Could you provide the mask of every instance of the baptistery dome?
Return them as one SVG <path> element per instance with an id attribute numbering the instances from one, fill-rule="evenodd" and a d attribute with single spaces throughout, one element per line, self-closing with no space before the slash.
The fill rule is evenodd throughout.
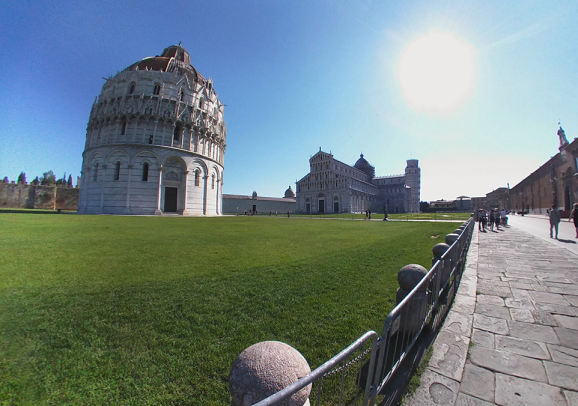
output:
<path id="1" fill-rule="evenodd" d="M 152 214 L 175 213 L 186 215 L 220 215 L 222 211 L 222 192 L 226 135 L 226 125 L 224 119 L 224 106 L 214 90 L 212 80 L 204 77 L 190 64 L 190 55 L 180 44 L 167 47 L 160 56 L 145 58 L 131 65 L 116 75 L 108 78 L 92 107 L 89 117 L 83 161 L 79 213 L 137 214 Z"/>

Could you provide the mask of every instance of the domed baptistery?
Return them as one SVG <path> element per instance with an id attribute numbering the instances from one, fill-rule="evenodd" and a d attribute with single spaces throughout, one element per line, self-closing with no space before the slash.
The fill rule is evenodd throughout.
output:
<path id="1" fill-rule="evenodd" d="M 214 90 L 212 80 L 204 77 L 191 65 L 189 53 L 180 45 L 165 48 L 161 56 L 145 58 L 106 80 L 100 95 L 93 105 L 88 124 L 83 160 L 79 208 L 79 213 L 142 214 L 176 213 L 186 215 L 220 215 L 222 211 L 223 166 L 226 143 L 226 125 L 224 119 L 224 107 Z"/>

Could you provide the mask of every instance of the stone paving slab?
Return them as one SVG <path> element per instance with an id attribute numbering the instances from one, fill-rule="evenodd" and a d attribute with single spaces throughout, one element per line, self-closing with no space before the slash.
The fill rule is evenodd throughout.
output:
<path id="1" fill-rule="evenodd" d="M 459 381 L 461 380 L 464 366 L 466 359 L 469 346 L 470 338 L 459 335 L 450 331 L 443 331 L 439 333 L 433 346 L 433 354 L 430 360 L 429 367 L 434 371 L 449 378 Z"/>
<path id="2" fill-rule="evenodd" d="M 450 379 L 427 368 L 420 378 L 420 386 L 412 396 L 412 397 L 404 401 L 404 404 L 416 406 L 449 405 L 454 405 L 456 401 L 460 384 L 456 381 Z"/>
<path id="3" fill-rule="evenodd" d="M 495 382 L 495 374 L 487 369 L 479 367 L 468 362 L 465 366 L 463 378 L 459 387 L 460 392 L 479 398 L 492 403 L 494 402 Z"/>
<path id="4" fill-rule="evenodd" d="M 563 392 L 565 396 L 568 403 L 568 406 L 578 406 L 578 392 L 576 392 L 564 390 Z M 459 399 L 459 394 L 458 396 L 458 401 Z"/>
<path id="5" fill-rule="evenodd" d="M 488 316 L 482 314 L 474 313 L 474 328 L 491 332 L 496 334 L 507 335 L 509 334 L 509 330 L 508 325 L 506 320 Z"/>
<path id="6" fill-rule="evenodd" d="M 544 360 L 550 360 L 550 354 L 545 343 L 520 339 L 512 337 L 496 335 L 495 340 L 495 348 L 498 350 L 506 351 L 532 358 Z"/>
<path id="7" fill-rule="evenodd" d="M 471 363 L 483 368 L 502 373 L 547 383 L 548 381 L 544 367 L 541 361 L 516 354 L 512 352 L 478 347 L 474 347 L 470 353 L 470 359 Z"/>
<path id="8" fill-rule="evenodd" d="M 544 361 L 545 366 L 548 379 L 548 382 L 552 385 L 558 386 L 569 390 L 578 391 L 578 368 L 554 362 Z"/>
<path id="9" fill-rule="evenodd" d="M 461 392 L 458 395 L 455 405 L 458 406 L 490 406 L 494 403 L 490 403 L 474 397 L 467 395 Z"/>
<path id="10" fill-rule="evenodd" d="M 578 367 L 578 350 L 561 346 L 547 344 L 548 349 L 553 361 L 559 363 L 568 365 Z"/>
<path id="11" fill-rule="evenodd" d="M 497 405 L 504 406 L 516 405 L 533 406 L 578 405 L 578 255 L 510 226 L 498 233 L 479 233 L 475 230 L 467 260 L 468 275 L 464 289 L 460 286 L 453 307 L 444 324 L 427 371 L 429 381 L 420 387 L 419 393 L 428 393 L 427 397 L 414 396 L 403 403 L 409 405 L 435 405 L 439 404 L 477 406 Z M 457 371 L 458 365 L 463 365 L 462 377 Z M 467 354 L 464 363 L 462 357 L 465 349 Z"/>
<path id="12" fill-rule="evenodd" d="M 495 396 L 496 404 L 506 406 L 566 406 L 566 402 L 563 394 L 560 388 L 543 383 L 533 381 L 502 374 L 497 374 Z"/>

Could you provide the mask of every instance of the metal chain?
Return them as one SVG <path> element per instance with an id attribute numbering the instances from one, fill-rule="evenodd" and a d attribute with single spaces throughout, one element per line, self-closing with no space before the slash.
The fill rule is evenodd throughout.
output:
<path id="1" fill-rule="evenodd" d="M 364 356 L 371 351 L 372 347 L 370 347 L 355 358 L 348 362 L 342 366 L 338 367 L 335 369 L 325 374 L 324 374 L 322 378 L 324 378 L 332 376 L 342 371 L 358 361 Z"/>

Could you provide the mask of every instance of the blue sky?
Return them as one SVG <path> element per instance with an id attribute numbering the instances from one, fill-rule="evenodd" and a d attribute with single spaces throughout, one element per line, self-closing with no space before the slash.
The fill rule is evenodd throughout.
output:
<path id="1" fill-rule="evenodd" d="M 422 200 L 452 199 L 460 195 L 480 196 L 498 187 L 516 184 L 558 151 L 557 124 L 559 119 L 570 141 L 578 136 L 578 1 L 211 1 L 134 2 L 124 1 L 3 1 L 0 13 L 0 59 L 3 70 L 0 85 L 0 174 L 13 180 L 24 170 L 29 180 L 51 168 L 59 178 L 66 172 L 76 178 L 80 173 L 87 121 L 92 103 L 107 78 L 142 58 L 160 54 L 165 47 L 181 42 L 191 55 L 192 64 L 206 77 L 212 77 L 220 98 L 226 105 L 225 114 L 228 130 L 223 193 L 282 196 L 286 188 L 309 172 L 308 159 L 320 149 L 333 153 L 335 158 L 352 166 L 362 152 L 379 176 L 403 173 L 406 159 L 419 159 L 422 172 Z M 430 32 L 442 32 L 459 39 L 474 51 L 475 73 L 472 93 L 457 109 L 444 114 L 416 109 L 403 95 L 398 74 L 399 61 L 409 45 Z"/>

